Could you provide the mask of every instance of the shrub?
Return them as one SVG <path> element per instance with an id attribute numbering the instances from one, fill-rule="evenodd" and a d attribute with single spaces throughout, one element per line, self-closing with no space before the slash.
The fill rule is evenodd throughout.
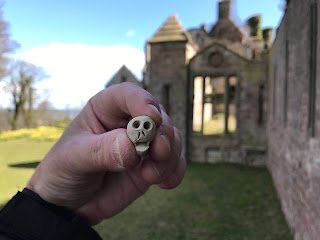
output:
<path id="1" fill-rule="evenodd" d="M 0 136 L 0 141 L 6 141 L 19 139 L 23 139 L 41 141 L 57 141 L 60 137 L 62 134 L 64 130 L 64 128 L 53 127 L 47 126 L 40 126 L 40 127 L 32 129 L 22 129 L 11 131 L 6 131 L 1 133 Z"/>
<path id="2" fill-rule="evenodd" d="M 64 129 L 71 123 L 72 119 L 73 118 L 67 117 L 66 117 L 62 120 L 56 120 L 54 121 L 53 126 L 57 127 L 58 128 L 62 128 Z"/>

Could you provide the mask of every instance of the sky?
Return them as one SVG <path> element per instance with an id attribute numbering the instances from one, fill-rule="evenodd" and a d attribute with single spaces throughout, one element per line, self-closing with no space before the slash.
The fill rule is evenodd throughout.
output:
<path id="1" fill-rule="evenodd" d="M 27 61 L 43 68 L 48 77 L 37 84 L 39 98 L 37 102 L 49 100 L 55 108 L 80 108 L 84 106 L 88 99 L 98 92 L 103 89 L 108 80 L 115 74 L 124 63 L 141 81 L 145 59 L 144 48 L 146 40 L 152 36 L 172 13 L 177 15 L 185 29 L 200 27 L 204 22 L 209 31 L 218 18 L 218 0 L 164 0 L 160 1 L 150 0 L 120 0 L 116 1 L 112 0 L 57 0 L 53 1 L 33 0 L 24 1 L 18 0 L 7 0 L 3 7 L 4 18 L 10 25 L 11 38 L 19 43 L 20 47 L 12 54 L 14 58 Z M 278 27 L 283 14 L 283 0 L 233 0 L 232 18 L 239 26 L 244 25 L 248 18 L 256 14 L 262 14 L 262 27 Z M 10 106 L 10 97 L 2 89 L 5 83 L 0 81 L 0 106 L 5 107 Z"/>

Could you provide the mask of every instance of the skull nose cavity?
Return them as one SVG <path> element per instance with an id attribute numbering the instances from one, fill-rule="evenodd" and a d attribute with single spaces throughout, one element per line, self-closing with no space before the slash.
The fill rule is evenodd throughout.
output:
<path id="1" fill-rule="evenodd" d="M 140 140 L 143 136 L 145 139 L 146 135 L 145 132 L 142 130 L 138 132 L 138 135 L 137 140 Z"/>

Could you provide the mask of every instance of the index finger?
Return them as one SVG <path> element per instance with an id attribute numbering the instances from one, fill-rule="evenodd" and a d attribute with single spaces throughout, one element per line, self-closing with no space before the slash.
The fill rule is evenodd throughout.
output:
<path id="1" fill-rule="evenodd" d="M 118 128 L 125 128 L 130 119 L 134 117 L 143 115 L 148 116 L 153 119 L 156 125 L 159 126 L 162 121 L 161 111 L 159 105 L 153 96 L 148 92 L 142 88 L 135 84 L 131 83 L 124 83 L 120 84 L 114 85 L 100 92 L 90 99 L 90 100 L 86 107 L 91 107 L 94 114 L 98 120 L 103 126 L 107 131 Z"/>

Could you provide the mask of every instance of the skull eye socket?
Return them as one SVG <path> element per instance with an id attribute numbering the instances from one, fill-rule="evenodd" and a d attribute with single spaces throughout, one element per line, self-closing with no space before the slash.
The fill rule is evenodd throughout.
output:
<path id="1" fill-rule="evenodd" d="M 150 122 L 144 122 L 144 123 L 143 125 L 144 129 L 148 130 L 152 127 L 151 126 Z"/>
<path id="2" fill-rule="evenodd" d="M 133 124 L 133 128 L 137 129 L 137 127 L 138 129 L 140 125 L 140 121 L 134 121 Z"/>

